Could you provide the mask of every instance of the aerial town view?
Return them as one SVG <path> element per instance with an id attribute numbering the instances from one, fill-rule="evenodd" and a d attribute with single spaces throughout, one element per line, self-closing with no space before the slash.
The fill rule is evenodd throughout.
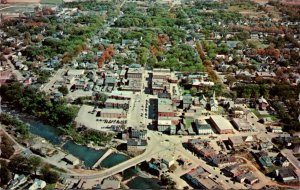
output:
<path id="1" fill-rule="evenodd" d="M 0 190 L 75 189 L 300 189 L 300 0 L 0 0 Z"/>

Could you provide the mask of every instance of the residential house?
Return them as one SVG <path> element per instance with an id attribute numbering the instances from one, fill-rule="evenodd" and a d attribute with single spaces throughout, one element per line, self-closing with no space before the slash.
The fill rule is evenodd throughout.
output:
<path id="1" fill-rule="evenodd" d="M 46 182 L 42 180 L 35 178 L 32 185 L 29 187 L 29 190 L 33 190 L 42 189 L 46 186 Z"/>
<path id="2" fill-rule="evenodd" d="M 266 110 L 269 105 L 269 104 L 266 99 L 262 96 L 258 99 L 257 104 L 257 108 L 261 110 Z"/>
<path id="3" fill-rule="evenodd" d="M 292 169 L 288 167 L 287 168 L 283 168 L 275 170 L 275 175 L 278 181 L 279 180 L 281 182 L 288 183 L 295 182 L 299 182 L 299 178 L 293 169 Z"/>

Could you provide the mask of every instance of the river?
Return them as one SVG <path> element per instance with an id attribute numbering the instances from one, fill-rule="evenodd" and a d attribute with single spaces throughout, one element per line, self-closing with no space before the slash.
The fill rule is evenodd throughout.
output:
<path id="1" fill-rule="evenodd" d="M 51 143 L 59 146 L 63 145 L 62 149 L 73 155 L 83 161 L 85 166 L 89 168 L 93 166 L 96 162 L 105 153 L 106 149 L 97 150 L 83 145 L 79 145 L 70 140 L 64 143 L 60 138 L 61 132 L 60 130 L 54 127 L 35 120 L 32 118 L 30 118 L 13 111 L 8 112 L 16 117 L 17 117 L 24 122 L 28 124 L 30 132 L 35 135 L 39 136 L 45 139 Z M 108 168 L 116 165 L 120 163 L 129 159 L 129 156 L 122 154 L 118 153 L 114 153 L 105 159 L 104 159 L 100 165 L 101 167 Z"/>

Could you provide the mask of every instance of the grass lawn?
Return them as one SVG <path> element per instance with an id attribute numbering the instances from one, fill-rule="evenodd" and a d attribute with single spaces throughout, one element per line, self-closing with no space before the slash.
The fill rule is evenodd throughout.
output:
<path id="1" fill-rule="evenodd" d="M 193 118 L 188 117 L 186 118 L 185 119 L 185 120 L 187 128 L 190 128 L 192 126 Z"/>
<path id="2" fill-rule="evenodd" d="M 277 121 L 278 119 L 276 116 L 267 114 L 260 114 L 259 111 L 258 111 L 255 109 L 251 109 L 251 111 L 259 118 L 257 119 L 267 118 L 271 118 L 273 122 L 274 121 Z"/>

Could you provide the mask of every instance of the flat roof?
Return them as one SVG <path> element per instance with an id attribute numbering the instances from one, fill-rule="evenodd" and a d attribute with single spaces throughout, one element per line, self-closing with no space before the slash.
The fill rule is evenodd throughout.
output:
<path id="1" fill-rule="evenodd" d="M 105 103 L 110 103 L 125 104 L 129 104 L 129 100 L 122 100 L 110 98 L 108 99 L 107 99 Z"/>
<path id="2" fill-rule="evenodd" d="M 233 127 L 229 121 L 225 118 L 220 115 L 213 115 L 210 117 L 211 119 L 220 130 L 233 130 Z"/>
<path id="3" fill-rule="evenodd" d="M 126 112 L 122 109 L 118 109 L 108 108 L 103 108 L 101 111 L 101 113 L 116 113 L 123 114 Z"/>
<path id="4" fill-rule="evenodd" d="M 85 70 L 81 69 L 82 70 L 71 69 L 69 70 L 68 70 L 67 74 L 68 76 L 77 75 L 83 75 Z"/>

